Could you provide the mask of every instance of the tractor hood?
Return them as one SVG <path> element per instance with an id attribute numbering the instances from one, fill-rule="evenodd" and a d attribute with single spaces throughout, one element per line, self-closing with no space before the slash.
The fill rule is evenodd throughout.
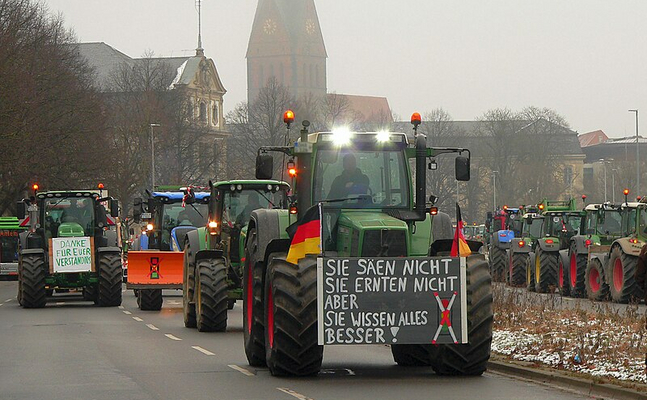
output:
<path id="1" fill-rule="evenodd" d="M 403 221 L 392 217 L 385 213 L 373 211 L 369 212 L 350 210 L 341 210 L 335 227 L 337 238 L 337 250 L 340 256 L 369 256 L 394 257 L 407 256 L 409 252 L 409 233 L 407 224 Z"/>

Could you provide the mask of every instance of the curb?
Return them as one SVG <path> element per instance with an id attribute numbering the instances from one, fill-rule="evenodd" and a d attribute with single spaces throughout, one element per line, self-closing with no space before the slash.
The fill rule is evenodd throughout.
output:
<path id="1" fill-rule="evenodd" d="M 647 393 L 640 392 L 635 390 L 611 384 L 603 383 L 598 383 L 593 380 L 565 375 L 557 372 L 545 371 L 510 363 L 498 361 L 488 361 L 488 371 L 498 373 L 511 375 L 527 379 L 549 385 L 557 386 L 593 397 L 602 397 L 607 399 L 630 400 L 643 400 L 647 399 Z"/>

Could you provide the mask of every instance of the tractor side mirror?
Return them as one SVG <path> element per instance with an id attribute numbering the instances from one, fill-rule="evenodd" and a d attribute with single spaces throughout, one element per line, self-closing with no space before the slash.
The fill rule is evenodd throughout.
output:
<path id="1" fill-rule="evenodd" d="M 272 179 L 273 173 L 273 158 L 271 155 L 263 154 L 259 154 L 256 159 L 256 170 L 255 175 L 257 179 Z"/>
<path id="2" fill-rule="evenodd" d="M 110 215 L 115 218 L 119 216 L 119 203 L 117 199 L 111 199 L 110 202 L 109 207 L 110 205 Z"/>
<path id="3" fill-rule="evenodd" d="M 455 160 L 455 170 L 456 180 L 461 181 L 470 181 L 470 159 L 462 156 L 458 156 Z"/>
<path id="4" fill-rule="evenodd" d="M 138 224 L 141 220 L 142 208 L 142 198 L 135 198 L 134 201 L 133 214 L 133 218 Z"/>
<path id="5" fill-rule="evenodd" d="M 26 205 L 24 201 L 19 201 L 17 204 L 16 211 L 16 215 L 18 219 L 24 219 L 26 215 Z"/>

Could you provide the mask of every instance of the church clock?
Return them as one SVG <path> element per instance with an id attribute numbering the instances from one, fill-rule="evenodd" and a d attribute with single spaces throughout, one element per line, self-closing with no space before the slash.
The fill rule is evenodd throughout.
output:
<path id="1" fill-rule="evenodd" d="M 315 24 L 313 20 L 312 19 L 308 19 L 306 20 L 306 24 L 305 26 L 307 34 L 311 35 L 314 34 L 315 30 Z"/>
<path id="2" fill-rule="evenodd" d="M 273 19 L 269 18 L 265 20 L 263 28 L 265 33 L 268 35 L 271 35 L 275 33 L 277 28 L 277 24 Z"/>

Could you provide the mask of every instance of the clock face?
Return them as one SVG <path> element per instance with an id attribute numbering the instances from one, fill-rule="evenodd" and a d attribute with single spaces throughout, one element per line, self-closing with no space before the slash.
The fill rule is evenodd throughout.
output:
<path id="1" fill-rule="evenodd" d="M 266 34 L 270 35 L 276 32 L 277 26 L 276 22 L 270 18 L 267 18 L 264 23 L 263 28 Z"/>
<path id="2" fill-rule="evenodd" d="M 306 22 L 305 29 L 306 27 L 306 32 L 310 35 L 312 35 L 315 31 L 316 26 L 315 25 L 314 21 L 311 19 L 307 19 Z"/>

